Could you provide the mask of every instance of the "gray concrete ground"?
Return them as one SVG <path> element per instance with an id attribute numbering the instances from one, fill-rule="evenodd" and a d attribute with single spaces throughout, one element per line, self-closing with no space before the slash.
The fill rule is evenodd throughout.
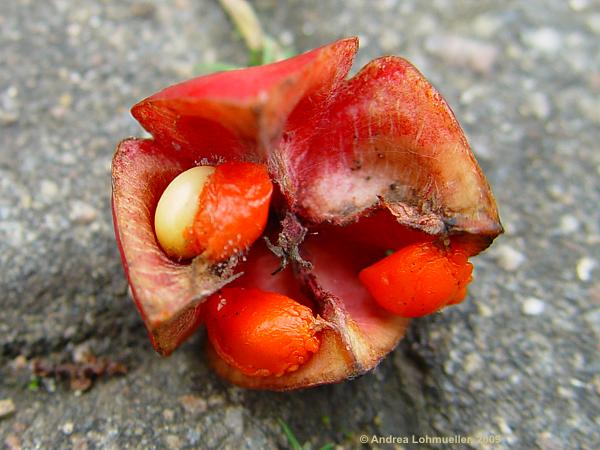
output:
<path id="1" fill-rule="evenodd" d="M 142 132 L 127 112 L 130 105 L 160 88 L 193 75 L 198 64 L 222 61 L 244 64 L 244 47 L 215 1 L 13 0 L 0 4 L 0 445 L 12 448 L 285 448 L 287 443 L 277 420 L 286 420 L 299 438 L 316 448 L 331 441 L 343 448 L 360 448 L 359 436 L 474 436 L 473 448 L 600 449 L 600 207 L 600 4 L 595 0 L 478 2 L 448 1 L 255 1 L 255 6 L 267 31 L 285 44 L 303 51 L 345 35 L 359 34 L 363 41 L 358 66 L 381 54 L 400 54 L 410 59 L 434 82 L 454 108 L 495 191 L 507 233 L 476 262 L 476 278 L 467 302 L 441 314 L 414 322 L 409 338 L 373 372 L 357 380 L 302 392 L 280 394 L 243 391 L 220 380 L 207 368 L 199 349 L 203 336 L 198 334 L 169 359 L 160 359 L 151 349 L 140 320 L 129 298 L 113 236 L 109 204 L 111 155 L 118 139 Z M 27 369 L 17 369 L 33 357 L 68 360 L 86 350 L 127 363 L 128 375 L 100 380 L 89 391 L 78 396 L 64 383 L 30 381 Z M 495 446 L 479 442 L 477 436 L 500 440 Z M 435 445 L 406 444 L 406 448 L 431 448 Z"/>

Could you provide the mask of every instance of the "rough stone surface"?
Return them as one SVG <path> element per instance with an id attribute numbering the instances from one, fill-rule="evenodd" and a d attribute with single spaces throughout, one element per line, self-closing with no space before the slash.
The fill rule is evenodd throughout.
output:
<path id="1" fill-rule="evenodd" d="M 299 438 L 317 447 L 330 441 L 344 448 L 360 448 L 359 435 L 498 437 L 494 447 L 474 439 L 472 448 L 600 449 L 600 386 L 598 348 L 600 336 L 600 127 L 600 4 L 594 0 L 507 2 L 393 1 L 255 1 L 255 6 L 269 35 L 301 51 L 349 34 L 363 38 L 357 67 L 381 53 L 400 54 L 413 61 L 445 95 L 464 127 L 495 192 L 507 233 L 498 241 L 498 249 L 476 258 L 476 277 L 467 302 L 442 314 L 416 321 L 404 343 L 373 372 L 356 380 L 301 392 L 281 394 L 246 391 L 227 385 L 208 370 L 199 350 L 203 337 L 201 332 L 169 359 L 161 359 L 151 350 L 138 315 L 131 304 L 114 241 L 109 207 L 110 159 L 118 139 L 143 133 L 128 114 L 129 105 L 158 89 L 194 74 L 198 65 L 220 61 L 245 64 L 244 48 L 215 1 L 15 0 L 1 2 L 0 23 L 0 399 L 12 399 L 16 411 L 0 420 L 0 445 L 13 448 L 285 448 L 287 443 L 277 420 L 286 420 Z M 127 363 L 127 376 L 98 380 L 89 392 L 70 392 L 67 383 L 29 380 L 27 361 L 34 357 L 69 358 L 82 343 L 96 354 Z"/>

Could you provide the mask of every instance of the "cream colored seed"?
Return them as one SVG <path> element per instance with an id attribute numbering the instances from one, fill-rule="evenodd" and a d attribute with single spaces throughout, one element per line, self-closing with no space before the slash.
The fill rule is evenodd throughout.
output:
<path id="1" fill-rule="evenodd" d="M 159 244 L 168 255 L 175 258 L 190 258 L 196 256 L 189 248 L 189 243 L 185 237 L 185 230 L 193 224 L 199 205 L 199 197 L 207 180 L 214 171 L 214 167 L 208 166 L 197 166 L 186 171 L 177 176 L 167 187 L 160 198 L 155 213 L 155 231 Z"/>

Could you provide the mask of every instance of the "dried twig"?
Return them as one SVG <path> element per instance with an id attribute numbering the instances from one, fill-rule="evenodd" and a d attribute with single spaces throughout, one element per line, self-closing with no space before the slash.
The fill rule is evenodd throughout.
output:
<path id="1" fill-rule="evenodd" d="M 245 43 L 253 58 L 256 57 L 260 58 L 264 48 L 264 34 L 258 18 L 251 5 L 246 0 L 219 0 L 222 7 L 227 13 L 237 29 L 240 33 Z"/>
<path id="2" fill-rule="evenodd" d="M 239 32 L 250 54 L 248 65 L 252 66 L 266 64 L 290 57 L 295 53 L 289 49 L 285 49 L 274 39 L 268 36 L 263 30 L 257 15 L 249 2 L 242 0 L 219 0 L 221 6 L 229 16 L 234 25 Z M 227 64 L 226 68 L 231 68 Z"/>
<path id="3" fill-rule="evenodd" d="M 103 358 L 97 358 L 90 354 L 85 362 L 64 363 L 53 363 L 40 359 L 33 360 L 31 365 L 33 374 L 38 377 L 54 378 L 59 379 L 68 380 L 72 390 L 83 391 L 90 389 L 96 379 L 103 376 L 109 377 L 127 374 L 127 369 L 124 364 Z"/>

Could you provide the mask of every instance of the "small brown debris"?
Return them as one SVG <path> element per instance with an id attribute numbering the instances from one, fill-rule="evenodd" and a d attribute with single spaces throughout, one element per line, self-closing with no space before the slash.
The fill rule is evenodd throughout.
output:
<path id="1" fill-rule="evenodd" d="M 27 358 L 23 355 L 19 355 L 13 360 L 11 365 L 14 370 L 21 370 L 27 368 L 28 363 L 27 362 Z"/>
<path id="2" fill-rule="evenodd" d="M 130 11 L 132 16 L 136 18 L 145 19 L 150 19 L 154 18 L 157 12 L 156 6 L 149 2 L 143 2 L 139 3 L 131 4 Z"/>
<path id="3" fill-rule="evenodd" d="M 6 418 L 7 417 L 13 414 L 16 410 L 14 403 L 11 398 L 6 398 L 8 399 L 4 399 L 0 400 L 0 419 Z"/>
<path id="4" fill-rule="evenodd" d="M 8 450 L 20 450 L 22 449 L 21 442 L 19 438 L 16 434 L 12 433 L 11 433 L 4 439 L 4 444 Z"/>
<path id="5" fill-rule="evenodd" d="M 202 398 L 192 394 L 182 395 L 184 396 L 179 397 L 179 401 L 182 406 L 188 413 L 195 414 L 201 414 L 207 410 L 207 402 Z"/>

